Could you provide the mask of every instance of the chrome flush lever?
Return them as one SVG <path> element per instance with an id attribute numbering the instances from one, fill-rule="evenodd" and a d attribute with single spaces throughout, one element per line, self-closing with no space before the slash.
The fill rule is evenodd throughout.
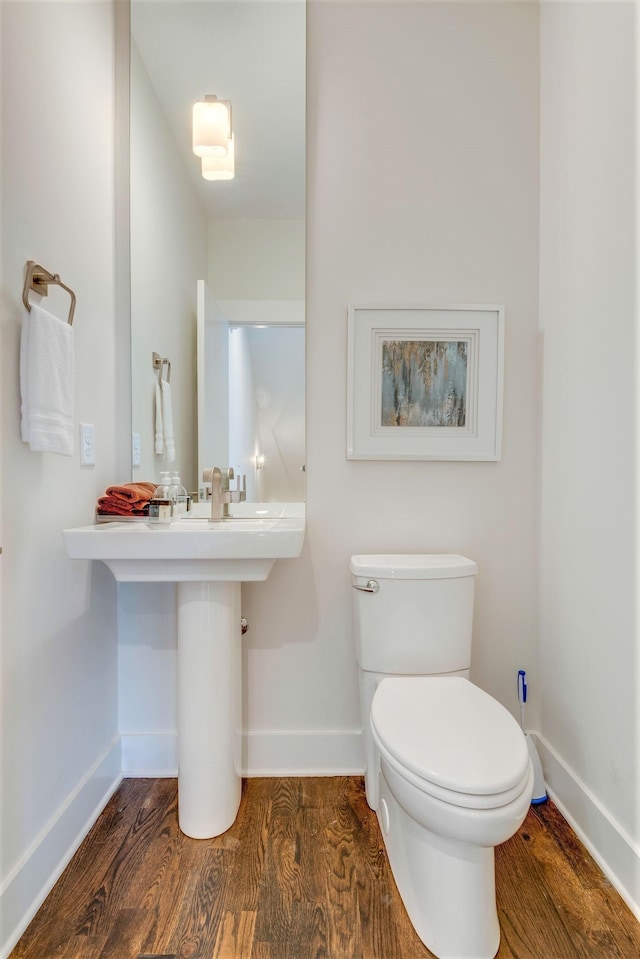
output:
<path id="1" fill-rule="evenodd" d="M 365 586 L 352 584 L 354 589 L 371 593 L 376 593 L 379 591 L 380 587 L 379 583 L 374 579 L 370 579 Z"/>

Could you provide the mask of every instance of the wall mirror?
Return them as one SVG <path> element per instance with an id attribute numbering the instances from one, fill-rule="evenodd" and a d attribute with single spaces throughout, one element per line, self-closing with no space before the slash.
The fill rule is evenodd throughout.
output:
<path id="1" fill-rule="evenodd" d="M 200 490 L 203 467 L 229 465 L 246 476 L 247 500 L 304 501 L 305 82 L 306 62 L 306 0 L 130 0 L 130 194 L 132 430 L 139 439 L 139 454 L 133 458 L 133 479 L 159 481 L 160 470 L 176 470 L 189 490 Z M 213 96 L 230 103 L 235 171 L 232 179 L 204 179 L 202 159 L 193 153 L 192 114 L 194 103 Z"/>

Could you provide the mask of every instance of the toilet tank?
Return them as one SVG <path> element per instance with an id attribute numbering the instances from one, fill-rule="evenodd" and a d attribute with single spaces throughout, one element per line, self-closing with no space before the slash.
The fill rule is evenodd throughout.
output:
<path id="1" fill-rule="evenodd" d="M 356 555 L 351 558 L 350 568 L 352 576 L 356 655 L 360 669 L 385 674 L 437 674 L 468 669 L 470 664 L 474 591 L 474 578 L 478 570 L 475 562 L 457 554 L 399 554 L 395 555 Z"/>

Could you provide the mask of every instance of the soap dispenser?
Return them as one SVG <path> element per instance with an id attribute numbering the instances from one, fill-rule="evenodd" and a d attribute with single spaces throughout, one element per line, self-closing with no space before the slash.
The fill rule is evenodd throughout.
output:
<path id="1" fill-rule="evenodd" d="M 161 480 L 155 491 L 153 496 L 149 503 L 149 518 L 152 522 L 159 523 L 170 523 L 174 512 L 171 494 L 171 486 L 168 472 L 163 471 L 160 475 Z"/>
<path id="2" fill-rule="evenodd" d="M 179 473 L 175 472 L 171 474 L 171 496 L 174 503 L 174 511 L 181 515 L 191 510 L 191 498 L 186 489 L 181 485 Z"/>

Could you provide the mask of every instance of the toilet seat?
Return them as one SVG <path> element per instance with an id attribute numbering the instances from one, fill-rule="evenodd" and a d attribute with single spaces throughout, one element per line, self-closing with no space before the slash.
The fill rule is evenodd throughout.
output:
<path id="1" fill-rule="evenodd" d="M 529 771 L 529 759 L 525 738 L 517 722 L 502 705 L 468 680 L 458 677 L 396 677 L 383 679 L 375 692 L 371 707 L 371 727 L 378 749 L 386 761 L 421 790 L 445 802 L 474 809 L 488 809 L 505 805 L 519 796 L 526 784 Z"/>

